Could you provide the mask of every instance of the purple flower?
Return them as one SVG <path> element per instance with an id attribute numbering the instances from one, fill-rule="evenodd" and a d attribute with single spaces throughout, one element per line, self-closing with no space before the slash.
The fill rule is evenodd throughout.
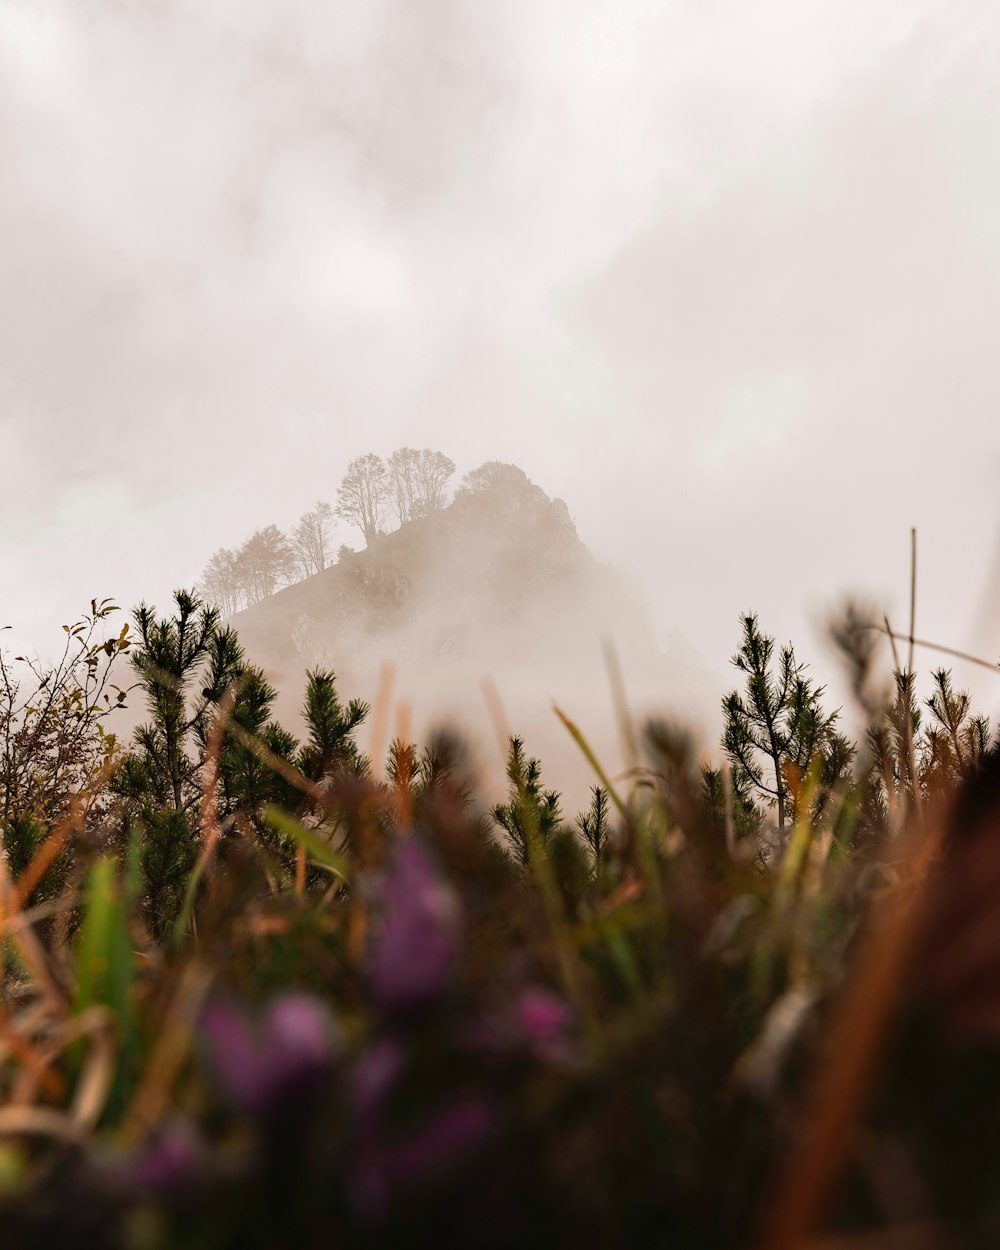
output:
<path id="1" fill-rule="evenodd" d="M 413 840 L 401 845 L 382 889 L 386 915 L 384 927 L 374 946 L 371 969 L 371 983 L 376 1000 L 387 1010 L 406 1010 L 420 1005 L 437 996 L 443 988 L 455 958 L 458 926 L 458 903 L 453 893 L 434 871 L 425 853 Z"/>
<path id="2" fill-rule="evenodd" d="M 212 1065 L 221 1086 L 235 1104 L 257 1114 L 267 1113 L 288 1099 L 295 1099 L 311 1086 L 332 1064 L 335 1048 L 335 1031 L 332 1020 L 323 1005 L 304 995 L 289 994 L 275 1000 L 261 1021 L 253 1022 L 239 1009 L 220 1002 L 212 1003 L 203 1014 L 202 1026 Z"/>
<path id="3" fill-rule="evenodd" d="M 515 1017 L 519 1031 L 524 1038 L 539 1047 L 544 1048 L 563 1043 L 566 1039 L 571 1025 L 571 1013 L 565 1002 L 544 989 L 530 988 L 524 992 L 516 1006 Z"/>
<path id="4" fill-rule="evenodd" d="M 475 1045 L 492 1051 L 526 1053 L 538 1060 L 560 1063 L 570 1061 L 572 1054 L 571 1046 L 574 1018 L 572 1009 L 563 999 L 543 988 L 531 987 L 522 991 L 511 1006 L 487 1017 L 468 1032 L 469 1040 Z"/>
<path id="5" fill-rule="evenodd" d="M 482 1142 L 493 1125 L 492 1111 L 480 1097 L 466 1096 L 455 1101 L 407 1139 L 385 1153 L 383 1166 L 390 1179 L 404 1185 L 453 1161 Z"/>
<path id="6" fill-rule="evenodd" d="M 454 1162 L 483 1142 L 493 1125 L 493 1113 L 484 1100 L 475 1095 L 466 1095 L 455 1100 L 420 1127 L 401 1139 L 388 1142 L 375 1117 L 359 1117 L 357 1151 L 352 1170 L 351 1190 L 354 1204 L 362 1218 L 375 1219 L 383 1215 L 394 1190 L 408 1187 L 428 1175 Z"/>
<path id="7" fill-rule="evenodd" d="M 332 1023 L 328 1013 L 320 1004 L 305 996 L 288 994 L 275 1001 L 266 1017 L 264 1031 L 264 1052 L 269 1059 L 274 1079 L 283 1084 L 293 1083 L 303 1078 L 310 1078 L 323 1072 L 330 1064 L 332 1057 Z"/>
<path id="8" fill-rule="evenodd" d="M 375 1119 L 386 1096 L 405 1065 L 405 1055 L 398 1043 L 390 1039 L 382 1039 L 360 1058 L 355 1068 L 353 1087 L 359 1126 L 363 1134 L 373 1135 L 375 1126 Z"/>
<path id="9" fill-rule="evenodd" d="M 145 1151 L 132 1165 L 128 1173 L 128 1180 L 131 1186 L 162 1196 L 174 1194 L 188 1187 L 203 1176 L 206 1159 L 205 1146 L 194 1126 L 186 1120 L 178 1119 L 168 1123 L 148 1145 Z"/>

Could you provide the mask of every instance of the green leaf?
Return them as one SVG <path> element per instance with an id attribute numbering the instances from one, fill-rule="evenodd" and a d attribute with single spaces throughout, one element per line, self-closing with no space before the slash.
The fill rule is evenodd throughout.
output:
<path id="1" fill-rule="evenodd" d="M 304 847 L 314 860 L 345 880 L 349 880 L 349 871 L 345 860 L 334 852 L 326 842 L 313 830 L 306 827 L 293 817 L 272 804 L 265 804 L 262 809 L 262 814 L 267 823 L 278 832 L 287 836 Z"/>
<path id="2" fill-rule="evenodd" d="M 602 767 L 589 743 L 577 726 L 557 705 L 553 704 L 553 709 L 556 715 L 578 746 L 597 776 L 601 784 L 612 800 L 623 819 L 629 821 L 629 816 L 627 810 L 615 787 Z"/>
<path id="3" fill-rule="evenodd" d="M 111 856 L 102 856 L 93 864 L 85 890 L 84 913 L 76 948 L 77 981 L 76 1007 L 81 1012 L 94 1005 L 106 1006 L 116 1014 L 122 1039 L 130 1031 L 131 1017 L 130 993 L 133 973 L 133 959 L 125 906 L 119 881 L 117 861 Z"/>

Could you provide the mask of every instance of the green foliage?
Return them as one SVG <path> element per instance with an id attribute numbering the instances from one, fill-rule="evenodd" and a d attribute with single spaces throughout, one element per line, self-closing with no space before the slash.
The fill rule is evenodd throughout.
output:
<path id="1" fill-rule="evenodd" d="M 608 793 L 600 784 L 591 787 L 591 804 L 589 810 L 579 814 L 576 819 L 576 824 L 590 850 L 593 857 L 595 872 L 599 871 L 606 857 L 614 832 L 610 817 L 610 802 Z"/>
<path id="2" fill-rule="evenodd" d="M 123 831 L 140 833 L 147 922 L 157 935 L 169 931 L 181 909 L 202 838 L 201 821 L 207 761 L 218 724 L 216 819 L 223 829 L 242 829 L 263 841 L 278 867 L 290 872 L 296 846 L 284 830 L 262 816 L 266 807 L 314 813 L 316 801 L 301 796 L 288 777 L 298 771 L 311 782 L 327 784 L 341 774 L 364 776 L 370 765 L 353 738 L 369 712 L 368 704 L 357 699 L 341 704 L 332 671 L 308 672 L 304 712 L 307 737 L 303 744 L 271 718 L 276 692 L 259 668 L 248 663 L 234 629 L 220 624 L 218 611 L 207 607 L 191 592 L 177 591 L 174 616 L 158 620 L 154 610 L 142 604 L 135 615 L 142 646 L 132 657 L 151 717 L 136 730 L 133 750 L 121 763 L 114 780 L 114 791 L 124 806 Z"/>
<path id="3" fill-rule="evenodd" d="M 726 831 L 727 821 L 732 820 L 733 836 L 737 839 L 743 841 L 756 839 L 760 831 L 763 815 L 753 798 L 751 783 L 743 771 L 730 769 L 729 796 L 722 770 L 705 764 L 702 773 L 704 798 L 717 830 Z"/>
<path id="4" fill-rule="evenodd" d="M 328 843 L 313 830 L 304 825 L 279 808 L 266 804 L 261 810 L 262 816 L 275 830 L 306 850 L 314 860 L 345 881 L 349 879 L 349 868 L 344 858 L 332 851 Z"/>
<path id="5" fill-rule="evenodd" d="M 335 675 L 332 670 L 316 670 L 308 673 L 304 712 L 308 735 L 299 759 L 300 770 L 312 780 L 318 781 L 340 770 L 360 776 L 368 772 L 370 763 L 357 746 L 353 735 L 370 714 L 370 706 L 362 700 L 353 699 L 343 706 L 337 693 Z"/>
<path id="6" fill-rule="evenodd" d="M 509 783 L 509 795 L 506 803 L 496 804 L 492 809 L 493 820 L 503 831 L 507 845 L 515 860 L 525 869 L 531 866 L 535 849 L 543 853 L 560 823 L 560 797 L 557 791 L 542 789 L 541 766 L 539 759 L 526 756 L 522 738 L 510 736 L 506 772 Z"/>
<path id="7" fill-rule="evenodd" d="M 728 697 L 731 771 L 705 766 L 693 738 L 673 724 L 649 723 L 627 782 L 613 783 L 574 723 L 558 714 L 598 779 L 572 829 L 519 737 L 509 740 L 507 799 L 479 818 L 455 739 L 391 743 L 383 781 L 355 742 L 368 705 L 339 697 L 333 671 L 308 673 L 302 739 L 273 720 L 274 689 L 211 610 L 181 591 L 167 619 L 140 608 L 135 666 L 150 710 L 109 786 L 83 814 L 89 844 L 112 843 L 47 906 L 18 911 L 17 881 L 53 823 L 44 813 L 7 842 L 0 872 L 4 1013 L 0 1044 L 0 1208 L 11 1245 L 322 1245 L 495 1244 L 752 1245 L 784 1201 L 783 1166 L 817 1142 L 826 1159 L 844 1143 L 842 1183 L 827 1190 L 838 1239 L 877 1225 L 888 1193 L 891 1221 L 933 1220 L 962 1244 L 995 1241 L 1000 1071 L 991 916 L 1000 890 L 995 834 L 1000 813 L 1000 753 L 987 725 L 942 669 L 919 708 L 912 678 L 898 676 L 892 703 L 871 708 L 872 734 L 859 755 L 797 663 L 744 617 L 745 693 Z M 773 771 L 785 791 L 788 838 L 764 860 L 760 811 Z M 871 1040 L 876 1105 L 849 1104 L 857 1034 Z M 872 1161 L 904 1158 L 919 1183 L 894 1188 Z M 917 923 L 907 959 L 893 960 L 900 921 Z M 921 798 L 942 800 L 934 821 L 907 818 Z M 833 1132 L 813 1109 L 826 1096 L 839 1098 Z M 872 992 L 870 970 L 892 973 Z"/>
<path id="8" fill-rule="evenodd" d="M 93 1006 L 106 1006 L 115 1013 L 120 1034 L 127 1034 L 130 1026 L 133 955 L 128 929 L 126 903 L 119 878 L 119 864 L 113 856 L 102 856 L 91 866 L 83 898 L 83 915 L 76 946 L 76 1008 L 82 1012 Z"/>
<path id="9" fill-rule="evenodd" d="M 779 836 L 783 835 L 788 817 L 793 817 L 788 767 L 803 775 L 812 759 L 829 751 L 838 713 L 825 714 L 820 703 L 824 690 L 805 676 L 805 665 L 798 662 L 791 644 L 782 647 L 775 658 L 775 640 L 760 630 L 756 615 L 748 613 L 741 618 L 743 632 L 742 643 L 730 662 L 746 677 L 744 693 L 733 690 L 723 700 L 724 723 L 723 747 L 732 764 L 735 787 L 741 791 L 755 791 L 766 801 L 775 804 Z M 838 757 L 842 752 L 842 744 L 837 745 Z"/>
<path id="10" fill-rule="evenodd" d="M 136 739 L 142 771 L 141 792 L 178 814 L 188 812 L 199 799 L 199 760 L 190 748 L 196 731 L 201 726 L 211 699 L 228 674 L 226 670 L 235 657 L 235 649 L 219 633 L 219 614 L 190 592 L 176 591 L 174 598 L 177 613 L 172 617 L 157 619 L 155 609 L 142 603 L 135 614 L 141 646 L 131 658 L 151 717 L 137 732 Z M 188 696 L 206 665 L 211 662 L 211 677 L 191 707 Z"/>
<path id="11" fill-rule="evenodd" d="M 132 646 L 128 623 L 108 633 L 108 621 L 119 610 L 111 599 L 91 600 L 90 611 L 71 625 L 63 626 L 65 641 L 57 661 L 47 664 L 27 654 L 12 656 L 0 650 L 0 835 L 10 869 L 19 876 L 37 850 L 48 828 L 69 816 L 71 805 L 94 801 L 90 791 L 116 751 L 117 737 L 110 729 L 113 715 L 125 706 L 129 690 L 116 684 L 117 662 Z M 51 896 L 66 878 L 73 857 L 70 846 L 58 858 L 58 868 L 47 875 L 33 901 Z"/>
<path id="12" fill-rule="evenodd" d="M 955 783 L 967 776 L 981 763 L 989 747 L 991 735 L 989 716 L 972 714 L 972 701 L 968 691 L 954 691 L 951 671 L 940 668 L 933 671 L 934 692 L 924 703 L 933 718 L 925 730 L 922 746 L 923 769 L 928 784 Z"/>

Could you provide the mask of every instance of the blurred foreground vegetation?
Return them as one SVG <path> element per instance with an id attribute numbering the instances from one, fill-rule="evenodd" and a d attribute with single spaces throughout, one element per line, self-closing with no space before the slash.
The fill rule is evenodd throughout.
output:
<path id="1" fill-rule="evenodd" d="M 574 723 L 562 717 L 596 773 L 589 810 L 567 817 L 525 742 L 508 742 L 508 796 L 491 808 L 481 804 L 460 742 L 444 735 L 423 746 L 395 740 L 373 761 L 358 748 L 357 730 L 387 711 L 340 698 L 333 672 L 312 671 L 297 734 L 273 721 L 275 692 L 213 609 L 180 591 L 166 617 L 143 605 L 123 627 L 112 602 L 93 602 L 53 666 L 3 653 L 0 698 L 0 1083 L 0 1212 L 5 1246 L 208 1247 L 394 1245 L 934 1246 L 1000 1245 L 1000 760 L 993 730 L 943 668 L 931 671 L 925 692 L 897 657 L 888 691 L 877 682 L 879 630 L 853 609 L 835 631 L 869 730 L 851 742 L 792 647 L 778 648 L 753 615 L 742 618 L 719 766 L 705 766 L 681 729 L 621 724 L 632 758 L 625 778 L 608 778 Z M 144 706 L 146 722 L 125 741 L 113 729 L 121 706 Z"/>

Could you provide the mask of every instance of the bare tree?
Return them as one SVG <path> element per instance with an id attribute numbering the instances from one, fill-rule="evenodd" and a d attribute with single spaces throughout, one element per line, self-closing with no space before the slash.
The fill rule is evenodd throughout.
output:
<path id="1" fill-rule="evenodd" d="M 19 874 L 48 827 L 66 813 L 75 796 L 85 797 L 86 788 L 115 750 L 116 736 L 104 730 L 107 716 L 124 705 L 128 691 L 113 682 L 115 659 L 131 647 L 128 623 L 118 631 L 107 631 L 106 623 L 118 609 L 111 600 L 91 601 L 90 611 L 74 624 L 63 626 L 66 644 L 55 663 L 45 663 L 30 655 L 11 656 L 0 650 L 0 842 L 8 868 Z"/>
<path id="2" fill-rule="evenodd" d="M 445 487 L 449 479 L 455 473 L 455 463 L 441 452 L 424 449 L 417 453 L 416 468 L 416 502 L 419 513 L 423 514 L 440 509 L 444 505 Z"/>
<path id="3" fill-rule="evenodd" d="M 304 578 L 322 571 L 327 567 L 329 542 L 334 518 L 333 510 L 328 502 L 317 501 L 315 507 L 302 515 L 292 534 L 292 546 L 301 571 Z"/>
<path id="4" fill-rule="evenodd" d="M 442 453 L 428 449 L 401 448 L 394 452 L 388 463 L 388 489 L 393 508 L 401 524 L 439 508 L 443 505 L 445 485 L 455 470 L 454 462 Z"/>
<path id="5" fill-rule="evenodd" d="M 237 566 L 245 597 L 249 603 L 256 603 L 292 579 L 295 568 L 295 555 L 291 542 L 278 526 L 271 524 L 256 531 L 240 548 L 237 558 Z"/>
<path id="6" fill-rule="evenodd" d="M 403 524 L 413 518 L 416 499 L 416 459 L 419 453 L 413 448 L 404 447 L 393 452 L 388 462 L 388 491 L 392 507 L 400 523 Z"/>
<path id="7" fill-rule="evenodd" d="M 228 548 L 219 548 L 210 558 L 202 575 L 199 587 L 207 601 L 219 609 L 223 616 L 231 616 L 245 605 L 245 590 L 243 574 L 238 553 Z"/>
<path id="8" fill-rule="evenodd" d="M 496 461 L 488 461 L 464 475 L 457 496 L 464 497 L 495 489 L 505 489 L 512 492 L 530 485 L 529 479 L 523 470 L 512 464 Z"/>
<path id="9" fill-rule="evenodd" d="M 382 532 L 382 524 L 388 493 L 388 476 L 385 464 L 380 457 L 371 452 L 352 461 L 338 489 L 336 515 L 360 528 L 367 545 Z"/>

